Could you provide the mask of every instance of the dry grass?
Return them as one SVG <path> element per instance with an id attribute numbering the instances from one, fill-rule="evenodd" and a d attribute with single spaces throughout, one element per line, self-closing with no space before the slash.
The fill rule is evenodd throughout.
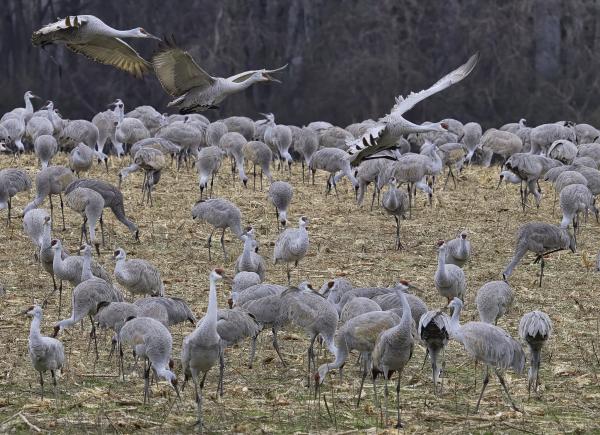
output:
<path id="1" fill-rule="evenodd" d="M 543 288 L 536 287 L 537 265 L 530 265 L 530 254 L 511 278 L 517 297 L 511 313 L 498 323 L 515 337 L 520 316 L 531 309 L 544 309 L 553 319 L 556 333 L 543 356 L 541 398 L 528 400 L 526 376 L 507 375 L 513 397 L 524 409 L 524 414 L 509 410 L 496 379 L 491 381 L 479 414 L 472 414 L 483 374 L 454 342 L 447 351 L 444 393 L 440 398 L 433 395 L 429 369 L 420 370 L 425 351 L 418 347 L 402 380 L 401 400 L 406 432 L 565 432 L 599 430 L 600 402 L 598 347 L 599 343 L 597 286 L 600 275 L 593 272 L 592 264 L 600 241 L 597 223 L 591 221 L 583 226 L 578 254 L 558 253 L 548 260 Z M 358 209 L 346 181 L 340 189 L 340 198 L 324 197 L 324 177 L 321 173 L 316 186 L 302 185 L 298 166 L 294 168 L 293 183 L 296 190 L 290 214 L 293 225 L 300 214 L 310 217 L 311 250 L 296 278 L 308 279 L 317 285 L 343 271 L 355 285 L 387 285 L 401 278 L 411 280 L 422 289 L 421 297 L 432 307 L 441 307 L 444 302 L 432 286 L 436 261 L 435 240 L 454 237 L 459 229 L 468 228 L 474 249 L 473 260 L 465 267 L 468 288 L 463 321 L 476 318 L 474 300 L 477 289 L 488 280 L 498 279 L 511 254 L 517 226 L 530 220 L 560 221 L 551 215 L 552 187 L 543 185 L 546 197 L 540 210 L 519 211 L 517 189 L 513 186 L 495 190 L 497 169 L 468 168 L 461 177 L 459 189 L 437 190 L 433 208 L 425 207 L 422 194 L 412 219 L 401 224 L 406 251 L 393 252 L 394 220 L 380 210 Z M 189 432 L 195 420 L 195 404 L 188 389 L 179 404 L 171 390 L 162 382 L 152 387 L 151 404 L 142 406 L 143 381 L 137 370 L 128 370 L 125 382 L 117 378 L 115 361 L 108 361 L 109 335 L 101 336 L 101 357 L 95 368 L 92 354 L 86 354 L 88 323 L 83 332 L 78 326 L 60 336 L 68 352 L 68 365 L 60 380 L 60 404 L 53 401 L 50 377 L 46 382 L 49 399 L 40 400 L 37 374 L 31 367 L 27 353 L 28 319 L 15 314 L 34 300 L 39 301 L 51 287 L 50 277 L 35 263 L 30 242 L 22 232 L 19 218 L 10 229 L 0 225 L 0 280 L 6 290 L 0 310 L 0 428 L 1 432 L 35 430 L 79 433 L 83 430 L 115 432 Z M 365 390 L 366 396 L 359 409 L 354 408 L 358 372 L 352 356 L 344 382 L 329 376 L 317 403 L 305 384 L 307 340 L 301 332 L 287 328 L 280 343 L 290 368 L 282 368 L 271 346 L 268 332 L 259 343 L 256 367 L 250 371 L 245 365 L 248 343 L 228 350 L 225 395 L 221 400 L 215 396 L 217 369 L 207 377 L 205 416 L 207 427 L 213 432 L 301 432 L 363 430 L 381 425 L 368 381 Z M 141 244 L 135 244 L 130 234 L 108 211 L 105 215 L 109 236 L 99 261 L 112 271 L 111 251 L 120 245 L 131 255 L 151 260 L 161 269 L 168 293 L 187 299 L 199 317 L 205 311 L 208 289 L 207 274 L 218 264 L 233 272 L 233 260 L 224 265 L 217 242 L 212 264 L 208 260 L 205 244 L 209 229 L 192 222 L 190 211 L 199 194 L 195 172 L 167 170 L 156 189 L 154 207 L 139 207 L 141 174 L 135 174 L 124 183 L 126 210 L 141 228 Z M 215 186 L 215 195 L 227 197 L 242 209 L 244 221 L 256 227 L 262 255 L 269 257 L 277 234 L 274 210 L 266 206 L 265 193 L 233 184 L 226 164 Z M 67 232 L 55 232 L 73 252 L 78 245 L 80 218 L 67 209 Z M 43 331 L 48 335 L 57 317 L 57 297 L 46 306 Z M 183 336 L 191 331 L 189 325 L 174 327 L 174 355 L 178 357 Z M 286 281 L 284 268 L 269 266 L 268 281 L 280 283 Z M 116 182 L 117 161 L 108 175 L 96 166 L 90 175 Z M 227 246 L 233 259 L 242 251 L 241 243 L 227 234 Z M 35 173 L 37 165 L 31 155 L 17 163 Z M 21 194 L 14 202 L 17 214 L 30 198 Z M 220 286 L 220 303 L 224 305 L 230 289 Z M 14 165 L 9 157 L 0 157 L 0 168 Z M 327 351 L 321 352 L 320 361 L 332 360 Z M 125 368 L 134 364 L 129 356 Z M 55 213 L 55 229 L 59 221 Z"/>

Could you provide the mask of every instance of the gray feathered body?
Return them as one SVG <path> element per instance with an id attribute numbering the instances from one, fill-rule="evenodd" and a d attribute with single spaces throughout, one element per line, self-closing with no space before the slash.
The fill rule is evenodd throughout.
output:
<path id="1" fill-rule="evenodd" d="M 302 226 L 295 229 L 286 229 L 278 238 L 275 243 L 273 254 L 273 260 L 275 264 L 280 261 L 283 262 L 297 262 L 303 258 L 308 251 L 309 245 L 309 239 L 308 232 L 305 227 Z"/>
<path id="2" fill-rule="evenodd" d="M 496 324 L 498 319 L 507 313 L 512 304 L 514 296 L 513 291 L 509 284 L 504 281 L 492 281 L 485 284 L 478 290 L 475 301 L 479 315 L 481 321 L 490 324 Z"/>
<path id="3" fill-rule="evenodd" d="M 371 299 L 364 297 L 355 297 L 345 304 L 340 314 L 340 323 L 343 324 L 349 320 L 360 315 L 374 311 L 382 311 L 382 309 L 378 303 Z"/>
<path id="4" fill-rule="evenodd" d="M 13 168 L 8 168 L 0 170 L 0 204 L 1 208 L 5 208 L 9 200 L 18 193 L 26 191 L 31 188 L 31 181 L 27 172 L 21 169 Z"/>
<path id="5" fill-rule="evenodd" d="M 242 235 L 241 220 L 241 212 L 235 205 L 226 199 L 218 198 L 213 198 L 196 203 L 192 210 L 192 218 L 207 223 L 218 229 L 230 228 L 233 233 L 239 237 Z"/>

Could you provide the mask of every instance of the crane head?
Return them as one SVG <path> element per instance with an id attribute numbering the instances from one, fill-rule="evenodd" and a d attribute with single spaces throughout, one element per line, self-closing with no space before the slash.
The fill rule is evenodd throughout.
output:
<path id="1" fill-rule="evenodd" d="M 151 34 L 141 27 L 139 27 L 135 30 L 137 30 L 137 37 L 141 38 L 145 38 L 154 39 L 160 41 L 162 41 L 162 39 Z"/>

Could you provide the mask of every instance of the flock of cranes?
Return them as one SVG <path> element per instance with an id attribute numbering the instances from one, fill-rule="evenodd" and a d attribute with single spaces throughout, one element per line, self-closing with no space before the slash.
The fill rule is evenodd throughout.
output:
<path id="1" fill-rule="evenodd" d="M 34 245 L 36 258 L 52 279 L 61 318 L 63 281 L 71 283 L 70 316 L 54 323 L 54 338 L 41 335 L 42 309 L 55 297 L 53 291 L 23 313 L 32 317 L 28 349 L 34 369 L 39 372 L 42 397 L 44 372 L 50 371 L 57 395 L 56 371 L 65 365 L 65 349 L 57 338 L 61 331 L 89 318 L 91 326 L 90 340 L 98 357 L 96 328 L 111 329 L 113 348 L 120 354 L 119 374 L 124 377 L 123 350 L 129 348 L 144 361 L 144 402 L 150 400 L 150 378 L 165 380 L 179 395 L 191 380 L 197 407 L 198 427 L 203 430 L 203 391 L 208 372 L 219 363 L 219 393 L 224 394 L 225 349 L 244 340 L 252 340 L 248 364 L 252 368 L 258 334 L 271 328 L 273 346 L 283 366 L 287 365 L 276 335 L 282 328 L 297 327 L 309 336 L 307 379 L 317 393 L 331 371 L 342 371 L 353 350 L 360 354 L 361 380 L 357 404 L 367 375 L 371 375 L 377 401 L 377 377 L 384 381 L 383 425 L 388 425 L 388 381 L 396 374 L 396 427 L 401 427 L 401 378 L 417 344 L 426 348 L 431 363 L 434 394 L 440 393 L 442 355 L 450 339 L 461 343 L 467 355 L 484 364 L 485 374 L 477 405 L 478 409 L 489 380 L 490 368 L 496 374 L 512 407 L 518 411 L 502 372 L 507 368 L 521 374 L 527 362 L 522 344 L 497 324 L 519 295 L 507 281 L 528 250 L 534 252 L 541 266 L 540 287 L 548 253 L 575 248 L 581 213 L 597 212 L 594 198 L 600 191 L 600 144 L 594 142 L 600 135 L 592 126 L 562 122 L 529 128 L 524 121 L 483 132 L 480 125 L 449 119 L 417 126 L 402 115 L 424 99 L 466 78 L 477 64 L 478 54 L 425 90 L 398 98 L 390 113 L 377 121 L 367 120 L 343 129 L 321 121 L 302 127 L 277 124 L 272 113 L 257 121 L 239 116 L 213 122 L 195 112 L 214 107 L 225 97 L 260 81 L 277 81 L 270 75 L 282 69 L 250 71 L 225 79 L 211 77 L 169 39 L 149 63 L 120 38 L 157 38 L 140 28 L 118 32 L 91 15 L 68 16 L 33 33 L 33 44 L 64 43 L 69 49 L 139 76 L 152 68 L 182 114 L 167 116 L 146 105 L 126 113 L 122 99 L 90 120 L 63 120 L 52 102 L 35 112 L 30 91 L 25 94 L 25 106 L 3 115 L 0 127 L 4 151 L 14 153 L 17 167 L 20 153 L 34 151 L 41 165 L 35 179 L 35 198 L 22 209 L 23 229 Z M 360 205 L 369 186 L 373 188 L 370 208 L 380 205 L 396 222 L 395 242 L 388 247 L 401 251 L 401 219 L 411 219 L 418 189 L 425 194 L 430 205 L 446 169 L 448 173 L 444 186 L 467 164 L 491 165 L 495 160 L 501 163 L 500 182 L 520 184 L 522 210 L 541 204 L 540 180 L 554 181 L 563 217 L 559 225 L 532 221 L 518 229 L 514 256 L 502 273 L 503 280 L 488 282 L 479 289 L 475 299 L 480 321 L 459 322 L 468 280 L 464 267 L 472 258 L 468 231 L 461 231 L 455 239 L 438 241 L 437 270 L 430 280 L 450 311 L 429 309 L 423 300 L 411 293 L 415 286 L 404 280 L 390 287 L 355 287 L 345 277 L 327 281 L 319 291 L 305 281 L 292 285 L 291 263 L 302 276 L 301 262 L 310 250 L 310 204 L 290 229 L 289 212 L 296 187 L 283 180 L 299 163 L 314 175 L 319 170 L 328 173 L 327 194 L 347 178 Z M 141 238 L 137 224 L 127 217 L 121 185 L 132 172 L 143 170 L 142 200 L 150 208 L 163 171 L 189 170 L 191 164 L 198 173 L 198 200 L 191 209 L 191 219 L 210 227 L 207 257 L 212 261 L 212 236 L 219 230 L 224 262 L 228 262 L 225 238 L 227 228 L 244 246 L 231 271 L 216 267 L 210 274 L 207 311 L 198 319 L 184 299 L 172 297 L 152 259 L 130 259 L 123 248 L 114 249 L 112 274 L 93 257 L 106 247 L 103 214 L 108 207 L 137 241 Z M 263 188 L 263 174 L 270 182 L 263 206 L 274 211 L 279 235 L 273 242 L 272 262 L 286 264 L 287 284 L 269 283 L 269 270 L 253 227 L 245 225 L 241 209 L 229 199 L 213 197 L 213 185 L 229 178 L 218 174 L 229 157 L 231 179 L 248 189 L 245 169 L 252 169 L 254 190 Z M 553 332 L 551 319 L 541 310 L 523 314 L 517 333 L 530 350 L 529 389 L 538 390 L 542 348 Z M 66 225 L 62 201 L 82 217 L 79 256 L 68 253 L 54 231 L 53 196 L 59 196 L 63 229 Z M 14 226 L 13 198 L 33 188 L 28 172 L 18 167 L 0 169 L 0 209 L 7 208 L 7 223 Z M 94 178 L 80 178 L 97 162 L 120 159 L 128 153 L 131 164 L 122 163 L 114 184 Z M 170 326 L 189 321 L 195 327 L 183 340 L 180 359 L 175 357 Z M 218 307 L 217 284 L 221 280 L 231 286 L 230 308 Z M 318 366 L 315 344 L 320 339 L 332 358 Z M 69 152 L 69 167 L 53 165 L 54 155 Z M 50 211 L 41 208 L 47 197 Z M 279 160 L 279 171 L 270 172 Z M 256 185 L 257 166 L 261 183 Z"/>

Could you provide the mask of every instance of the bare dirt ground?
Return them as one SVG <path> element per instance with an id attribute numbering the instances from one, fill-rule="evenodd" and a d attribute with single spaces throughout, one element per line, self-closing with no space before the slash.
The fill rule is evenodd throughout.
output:
<path id="1" fill-rule="evenodd" d="M 599 300 L 597 294 L 600 275 L 594 272 L 595 255 L 600 245 L 598 225 L 592 218 L 582 227 L 577 254 L 562 251 L 548 258 L 543 287 L 537 288 L 538 265 L 531 265 L 533 254 L 527 256 L 510 279 L 516 298 L 511 312 L 498 323 L 516 337 L 520 315 L 535 308 L 545 310 L 554 321 L 555 334 L 543 354 L 540 396 L 528 398 L 526 374 L 506 373 L 510 391 L 524 412 L 513 412 L 503 397 L 498 381 L 492 378 L 478 414 L 473 413 L 482 378 L 482 365 L 475 365 L 456 342 L 450 344 L 445 356 L 444 392 L 439 398 L 433 395 L 429 365 L 422 369 L 424 350 L 419 345 L 402 377 L 401 401 L 404 432 L 523 432 L 530 433 L 589 432 L 600 430 Z M 488 280 L 498 279 L 512 254 L 515 230 L 523 223 L 534 220 L 559 223 L 558 211 L 552 216 L 553 187 L 543 182 L 544 197 L 541 208 L 520 212 L 517 186 L 504 186 L 495 191 L 499 169 L 467 168 L 461 175 L 458 189 L 436 190 L 433 207 L 426 206 L 424 195 L 419 195 L 412 219 L 401 223 L 405 251 L 393 251 L 395 227 L 393 219 L 378 208 L 370 212 L 368 207 L 358 208 L 348 182 L 340 186 L 340 199 L 324 195 L 325 174 L 319 174 L 316 186 L 302 184 L 299 165 L 294 165 L 292 181 L 295 192 L 289 220 L 294 227 L 300 214 L 309 217 L 310 251 L 293 280 L 308 279 L 316 286 L 342 272 L 356 285 L 388 285 L 402 278 L 416 283 L 430 309 L 442 307 L 445 301 L 433 288 L 437 240 L 453 238 L 462 228 L 468 229 L 474 250 L 470 263 L 464 268 L 469 283 L 462 321 L 476 320 L 475 293 Z M 117 377 L 116 360 L 109 361 L 110 334 L 100 335 L 101 359 L 94 365 L 93 352 L 87 353 L 89 322 L 61 334 L 69 361 L 59 381 L 60 402 L 54 400 L 49 373 L 46 377 L 46 398 L 40 400 L 38 375 L 31 366 L 26 349 L 30 319 L 16 314 L 34 301 L 40 301 L 52 287 L 51 278 L 34 262 L 32 245 L 21 229 L 21 219 L 15 219 L 11 228 L 0 225 L 0 280 L 7 292 L 0 301 L 0 432 L 142 432 L 146 433 L 191 432 L 196 418 L 191 389 L 186 388 L 181 404 L 164 381 L 152 386 L 151 404 L 143 405 L 143 380 L 127 350 L 125 382 Z M 205 421 L 208 432 L 383 432 L 371 385 L 367 379 L 361 406 L 354 408 L 359 378 L 355 354 L 346 366 L 344 381 L 330 375 L 323 386 L 320 402 L 305 385 L 307 337 L 300 331 L 287 327 L 280 342 L 289 368 L 283 368 L 270 344 L 270 332 L 263 332 L 253 370 L 246 367 L 249 342 L 228 350 L 224 398 L 215 396 L 218 369 L 211 371 L 206 382 Z M 148 259 L 160 268 L 168 294 L 187 299 L 199 318 L 205 312 L 208 295 L 208 272 L 219 265 L 233 275 L 233 263 L 243 245 L 227 231 L 226 243 L 231 261 L 224 263 L 217 241 L 211 263 L 205 246 L 209 228 L 191 221 L 191 209 L 199 195 L 195 171 L 166 170 L 154 194 L 154 207 L 140 206 L 142 173 L 129 177 L 123 185 L 127 212 L 141 228 L 141 244 L 135 243 L 131 234 L 108 211 L 104 214 L 108 236 L 99 261 L 113 271 L 112 250 L 121 245 L 131 257 Z M 267 181 L 263 192 L 232 182 L 227 162 L 215 184 L 214 196 L 228 197 L 242 209 L 244 222 L 255 226 L 262 254 L 269 260 L 267 282 L 285 283 L 285 268 L 271 265 L 272 246 L 277 234 L 275 212 L 266 205 Z M 67 231 L 60 231 L 60 214 L 55 207 L 54 233 L 72 253 L 78 248 L 81 217 L 66 209 Z M 189 324 L 173 327 L 176 372 L 182 379 L 179 358 L 182 338 L 192 330 Z M 58 297 L 53 297 L 44 311 L 43 334 L 50 334 L 58 315 Z M 31 154 L 14 163 L 11 157 L 0 156 L 0 168 L 18 165 L 29 169 L 32 179 L 38 168 Z M 120 163 L 115 159 L 108 175 L 99 165 L 88 175 L 116 183 Z M 16 215 L 33 196 L 33 192 L 19 195 L 14 202 Z M 222 283 L 219 287 L 219 302 L 224 308 L 230 289 Z M 333 358 L 323 349 L 318 364 Z M 276 179 L 287 179 L 287 174 L 275 172 Z M 65 310 L 70 310 L 68 286 Z M 66 164 L 62 156 L 53 163 Z M 390 411 L 395 405 L 391 393 Z"/>

